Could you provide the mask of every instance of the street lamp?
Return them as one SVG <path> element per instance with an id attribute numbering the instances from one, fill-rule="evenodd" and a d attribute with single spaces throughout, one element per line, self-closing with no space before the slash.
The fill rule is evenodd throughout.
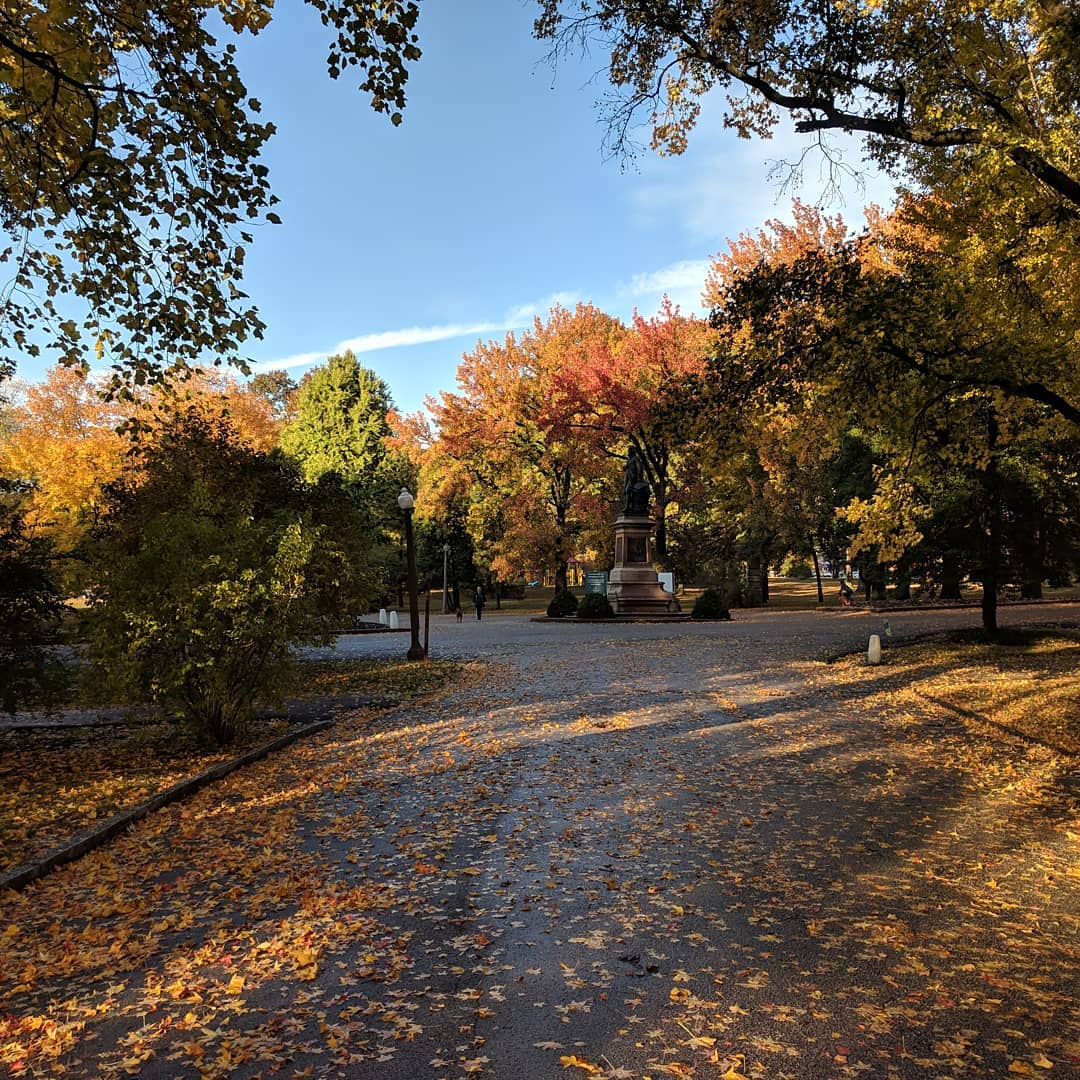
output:
<path id="1" fill-rule="evenodd" d="M 411 641 L 407 654 L 408 660 L 422 660 L 425 654 L 419 640 L 419 610 L 415 548 L 412 523 L 412 517 L 414 506 L 414 497 L 406 488 L 402 488 L 397 500 L 404 517 L 407 559 L 407 585 L 409 597 Z"/>
<path id="2" fill-rule="evenodd" d="M 442 602 L 442 613 L 446 615 L 448 608 L 448 560 L 451 549 L 451 545 L 447 541 L 444 545 L 443 551 L 444 555 Z"/>

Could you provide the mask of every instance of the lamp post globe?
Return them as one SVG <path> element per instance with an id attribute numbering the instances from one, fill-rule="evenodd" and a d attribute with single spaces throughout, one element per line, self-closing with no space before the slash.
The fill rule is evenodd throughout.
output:
<path id="1" fill-rule="evenodd" d="M 415 503 L 414 497 L 406 488 L 402 488 L 397 500 L 399 507 L 403 513 L 406 545 L 407 565 L 407 586 L 409 598 L 411 643 L 406 656 L 411 660 L 424 660 L 425 653 L 419 639 L 419 612 L 415 546 L 412 522 L 412 516 Z"/>

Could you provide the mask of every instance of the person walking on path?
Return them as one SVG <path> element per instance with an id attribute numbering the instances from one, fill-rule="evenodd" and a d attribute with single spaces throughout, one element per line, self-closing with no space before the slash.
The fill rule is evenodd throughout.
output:
<path id="1" fill-rule="evenodd" d="M 482 617 L 482 613 L 485 602 L 483 587 L 478 584 L 475 589 L 474 600 L 476 611 L 476 617 L 479 622 Z"/>

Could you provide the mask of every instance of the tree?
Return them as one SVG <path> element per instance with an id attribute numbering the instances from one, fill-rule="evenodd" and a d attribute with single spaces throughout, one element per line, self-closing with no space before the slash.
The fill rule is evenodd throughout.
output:
<path id="1" fill-rule="evenodd" d="M 137 469 L 136 446 L 150 446 L 182 415 L 194 414 L 209 420 L 228 417 L 234 437 L 254 450 L 269 451 L 277 442 L 278 425 L 265 401 L 217 370 L 190 369 L 185 380 L 141 391 L 134 402 L 108 401 L 103 380 L 85 374 L 80 368 L 52 367 L 40 383 L 27 385 L 10 411 L 10 432 L 0 436 L 0 473 L 30 485 L 23 506 L 25 528 L 51 540 L 59 564 L 55 577 L 69 596 L 86 585 L 79 549 L 89 530 L 100 520 L 104 486 Z"/>
<path id="2" fill-rule="evenodd" d="M 295 398 L 298 386 L 285 370 L 272 370 L 258 373 L 250 379 L 248 386 L 252 394 L 268 403 L 276 419 L 283 421 L 292 419 L 295 409 Z"/>
<path id="3" fill-rule="evenodd" d="M 365 604 L 371 589 L 362 572 L 362 539 L 348 500 L 332 480 L 309 487 L 282 456 L 261 454 L 240 443 L 227 420 L 190 414 L 179 419 L 144 453 L 137 476 L 110 485 L 105 513 L 88 546 L 95 584 L 88 616 L 88 655 L 100 685 L 131 700 L 150 701 L 190 724 L 206 740 L 225 744 L 244 729 L 258 704 L 273 701 L 281 689 L 296 644 L 325 643 L 345 612 Z"/>
<path id="4" fill-rule="evenodd" d="M 610 502 L 612 467 L 593 431 L 567 416 L 556 382 L 563 364 L 573 352 L 587 351 L 595 337 L 609 334 L 616 322 L 588 304 L 573 310 L 554 308 L 545 322 L 537 318 L 531 331 L 507 335 L 503 343 L 485 342 L 464 356 L 457 375 L 458 393 L 444 393 L 430 405 L 440 433 L 435 453 L 456 464 L 447 471 L 447 480 L 466 484 L 470 494 L 470 530 L 478 558 L 504 574 L 531 565 L 552 569 L 558 591 L 566 591 L 568 562 L 587 522 L 607 519 Z"/>
<path id="5" fill-rule="evenodd" d="M 333 471 L 347 484 L 360 487 L 370 485 L 387 452 L 386 441 L 391 431 L 386 417 L 393 404 L 388 385 L 371 370 L 363 367 L 351 350 L 328 358 L 327 362 L 309 372 L 296 396 L 296 415 L 281 431 L 281 447 L 284 452 L 298 461 L 306 479 L 312 482 Z"/>
<path id="6" fill-rule="evenodd" d="M 589 349 L 565 351 L 555 380 L 556 398 L 551 404 L 567 425 L 593 430 L 610 455 L 624 454 L 628 444 L 638 449 L 650 487 L 656 523 L 656 553 L 661 564 L 668 566 L 668 508 L 694 479 L 691 475 L 679 476 L 679 470 L 693 474 L 692 461 L 680 460 L 679 451 L 689 437 L 684 421 L 687 385 L 702 373 L 708 349 L 709 326 L 698 319 L 682 317 L 666 296 L 657 316 L 648 319 L 635 312 L 631 327 L 592 337 Z"/>
<path id="7" fill-rule="evenodd" d="M 401 519 L 396 500 L 402 486 L 415 490 L 416 473 L 407 456 L 391 445 L 393 434 L 389 419 L 394 407 L 388 386 L 375 372 L 363 367 L 351 351 L 332 357 L 306 375 L 295 395 L 295 415 L 281 429 L 280 444 L 282 451 L 296 461 L 305 479 L 311 484 L 331 475 L 339 480 L 362 516 L 358 519 L 369 544 L 368 562 L 371 573 L 381 581 L 380 598 L 388 599 L 397 592 L 406 572 L 400 539 Z"/>
<path id="8" fill-rule="evenodd" d="M 35 535 L 49 538 L 58 556 L 70 557 L 100 514 L 103 486 L 121 476 L 128 444 L 117 430 L 124 420 L 124 409 L 102 399 L 100 382 L 78 370 L 59 367 L 51 368 L 42 382 L 27 386 L 10 413 L 10 431 L 0 438 L 0 474 L 29 485 L 22 509 L 25 528 Z M 62 573 L 70 592 L 77 588 L 78 572 Z"/>
<path id="9" fill-rule="evenodd" d="M 260 394 L 252 386 L 212 368 L 199 367 L 186 370 L 182 377 L 138 394 L 134 417 L 127 423 L 136 438 L 153 440 L 161 430 L 169 428 L 180 416 L 193 414 L 209 421 L 227 419 L 234 436 L 242 444 L 257 451 L 268 452 L 278 445 L 282 424 L 266 394 Z"/>
<path id="10" fill-rule="evenodd" d="M 651 122 L 653 146 L 664 153 L 681 153 L 711 89 L 726 92 L 725 122 L 744 137 L 768 137 L 782 111 L 792 114 L 797 131 L 820 136 L 831 131 L 862 132 L 872 155 L 887 168 L 905 170 L 922 182 L 940 183 L 946 163 L 952 171 L 991 173 L 998 188 L 1019 181 L 1032 205 L 1047 201 L 1080 209 L 1080 180 L 1073 153 L 1080 131 L 1080 12 L 1051 0 L 1006 0 L 985 6 L 958 0 L 929 4 L 916 0 L 837 4 L 831 0 L 785 0 L 761 5 L 718 0 L 541 0 L 536 34 L 554 42 L 555 56 L 564 48 L 596 42 L 610 51 L 608 74 L 617 94 L 610 116 L 614 146 L 623 149 L 634 116 L 643 109 Z"/>
<path id="11" fill-rule="evenodd" d="M 0 301 L 0 356 L 43 351 L 64 364 L 85 365 L 93 356 L 112 363 L 115 387 L 145 384 L 209 355 L 236 361 L 236 352 L 250 335 L 261 336 L 262 323 L 239 287 L 254 223 L 277 221 L 266 168 L 257 159 L 274 125 L 258 121 L 259 102 L 249 97 L 235 63 L 235 44 L 219 44 L 215 34 L 258 33 L 272 18 L 271 0 L 137 0 L 105 5 L 88 0 L 31 0 L 0 3 L 0 225 L 11 246 L 0 245 L 0 263 L 10 284 Z M 414 33 L 419 6 L 409 0 L 309 0 L 334 35 L 327 58 L 331 78 L 354 66 L 373 107 L 400 123 L 408 64 L 421 56 Z M 14 366 L 0 361 L 0 379 Z"/>
<path id="12" fill-rule="evenodd" d="M 921 494 L 941 487 L 946 475 L 967 476 L 977 495 L 977 520 L 970 533 L 977 552 L 977 577 L 984 583 L 983 616 L 987 632 L 995 630 L 997 588 L 1002 582 L 1004 525 L 1003 464 L 1009 456 L 1029 457 L 1040 441 L 1066 439 L 1078 416 L 1075 396 L 1080 387 L 1080 356 L 1075 346 L 1074 319 L 1061 315 L 1059 302 L 1020 304 L 1010 281 L 981 274 L 984 246 L 979 238 L 935 235 L 925 230 L 926 217 L 899 211 L 858 238 L 829 248 L 809 249 L 793 261 L 762 262 L 733 278 L 721 295 L 716 317 L 727 344 L 712 396 L 725 398 L 724 378 L 733 371 L 738 385 L 755 385 L 767 401 L 792 401 L 812 392 L 818 409 L 846 420 L 854 414 L 872 433 L 884 456 L 873 495 L 852 505 L 848 513 L 858 525 L 855 547 L 874 546 L 884 562 L 900 560 L 924 538 L 922 523 L 932 519 L 932 509 Z"/>
<path id="13" fill-rule="evenodd" d="M 33 535 L 26 527 L 21 503 L 26 487 L 0 477 L 0 639 L 0 708 L 13 714 L 18 708 L 50 701 L 61 683 L 60 668 L 49 651 L 48 645 L 59 626 L 63 609 L 59 588 L 54 578 L 54 561 L 51 541 L 46 537 Z"/>

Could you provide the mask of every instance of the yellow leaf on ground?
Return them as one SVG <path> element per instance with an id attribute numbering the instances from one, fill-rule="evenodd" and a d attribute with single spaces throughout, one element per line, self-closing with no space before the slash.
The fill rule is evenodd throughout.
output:
<path id="1" fill-rule="evenodd" d="M 583 1059 L 578 1058 L 576 1055 L 564 1055 L 560 1057 L 560 1064 L 565 1068 L 577 1068 L 582 1070 L 589 1075 L 595 1075 L 603 1072 L 599 1067 Z"/>

